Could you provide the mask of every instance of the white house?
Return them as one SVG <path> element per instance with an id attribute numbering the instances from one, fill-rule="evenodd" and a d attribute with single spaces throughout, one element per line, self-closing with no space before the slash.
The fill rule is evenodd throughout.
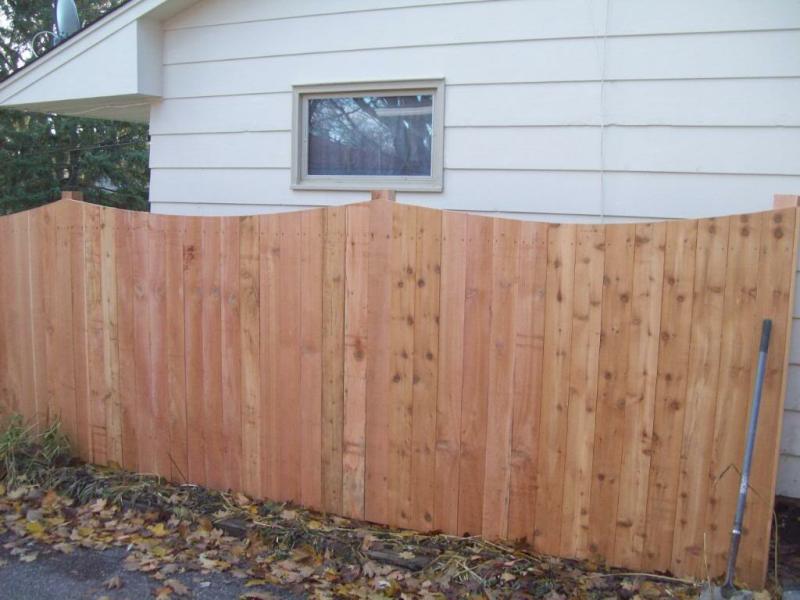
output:
<path id="1" fill-rule="evenodd" d="M 401 202 L 542 220 L 618 220 L 693 217 L 770 209 L 774 192 L 800 193 L 800 0 L 131 0 L 0 85 L 0 106 L 150 122 L 152 211 L 163 213 L 236 215 L 364 200 L 366 189 L 396 188 Z M 796 321 L 778 493 L 800 497 L 800 319 Z"/>

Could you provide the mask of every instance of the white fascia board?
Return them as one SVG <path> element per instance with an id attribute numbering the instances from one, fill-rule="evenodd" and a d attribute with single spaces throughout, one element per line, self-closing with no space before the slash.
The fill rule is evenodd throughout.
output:
<path id="1" fill-rule="evenodd" d="M 196 0 L 134 0 L 111 13 L 107 17 L 71 38 L 54 50 L 0 84 L 0 107 L 27 108 L 49 111 L 48 105 L 70 101 L 74 107 L 73 114 L 82 108 L 73 101 L 89 99 L 108 98 L 111 110 L 117 97 L 151 99 L 161 95 L 161 57 L 162 35 L 160 22 L 193 4 Z"/>

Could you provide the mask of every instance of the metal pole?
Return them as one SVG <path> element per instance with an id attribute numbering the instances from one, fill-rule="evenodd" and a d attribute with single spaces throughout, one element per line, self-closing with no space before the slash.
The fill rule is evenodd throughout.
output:
<path id="1" fill-rule="evenodd" d="M 722 589 L 723 596 L 728 599 L 735 590 L 734 584 L 735 568 L 742 531 L 743 521 L 749 484 L 749 478 L 756 435 L 763 384 L 772 323 L 770 319 L 765 319 L 762 324 L 762 331 L 756 376 L 749 416 L 749 422 L 736 511 L 733 525 L 727 565 L 726 579 Z"/>

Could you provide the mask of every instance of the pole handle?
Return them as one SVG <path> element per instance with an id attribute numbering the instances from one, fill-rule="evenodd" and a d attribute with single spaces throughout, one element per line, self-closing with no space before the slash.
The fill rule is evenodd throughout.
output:
<path id="1" fill-rule="evenodd" d="M 766 353 L 768 349 L 770 338 L 771 333 L 772 323 L 771 319 L 764 319 L 762 323 L 762 332 L 760 346 L 760 352 Z"/>

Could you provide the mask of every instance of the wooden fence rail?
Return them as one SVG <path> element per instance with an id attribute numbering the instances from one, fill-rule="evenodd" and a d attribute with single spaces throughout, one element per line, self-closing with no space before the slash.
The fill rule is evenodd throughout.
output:
<path id="1" fill-rule="evenodd" d="M 82 458 L 283 501 L 397 526 L 507 539 L 526 538 L 536 550 L 561 556 L 596 557 L 620 566 L 701 577 L 722 572 L 739 478 L 731 464 L 740 465 L 761 318 L 775 320 L 739 571 L 744 581 L 761 586 L 766 571 L 797 245 L 797 209 L 701 220 L 609 225 L 559 225 L 488 218 L 403 205 L 379 198 L 368 203 L 266 216 L 189 218 L 120 211 L 68 200 L 0 219 L 0 403 L 41 424 L 59 418 Z"/>

